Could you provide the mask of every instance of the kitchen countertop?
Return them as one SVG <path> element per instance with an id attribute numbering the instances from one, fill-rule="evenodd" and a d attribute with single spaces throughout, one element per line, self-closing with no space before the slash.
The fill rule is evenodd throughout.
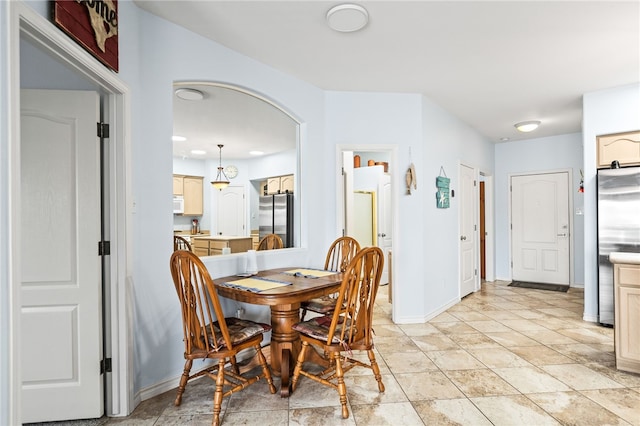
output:
<path id="1" fill-rule="evenodd" d="M 196 234 L 192 234 L 189 230 L 184 231 L 182 230 L 174 230 L 174 235 L 181 236 L 189 236 L 193 237 L 202 236 L 208 236 L 210 235 L 210 231 L 206 230 L 202 231 L 201 232 Z"/>
<path id="2" fill-rule="evenodd" d="M 613 252 L 609 254 L 609 259 L 611 263 L 637 264 L 640 264 L 640 253 L 622 252 Z"/>
<path id="3" fill-rule="evenodd" d="M 249 236 L 234 236 L 214 235 L 215 236 L 207 235 L 192 235 L 192 238 L 198 239 L 213 240 L 223 240 L 227 241 L 228 240 L 247 239 L 251 239 L 251 237 Z"/>

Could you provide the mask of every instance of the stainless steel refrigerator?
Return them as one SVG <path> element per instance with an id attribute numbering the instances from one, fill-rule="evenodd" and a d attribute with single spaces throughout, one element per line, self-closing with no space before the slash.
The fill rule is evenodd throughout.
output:
<path id="1" fill-rule="evenodd" d="M 598 220 L 598 307 L 599 323 L 612 326 L 614 322 L 614 305 L 613 266 L 609 261 L 609 254 L 613 252 L 640 252 L 640 167 L 606 169 L 598 170 L 597 178 L 598 188 L 598 204 L 597 208 Z"/>
<path id="2" fill-rule="evenodd" d="M 285 248 L 294 247 L 293 218 L 293 194 L 289 193 L 277 194 L 265 196 L 261 196 L 259 200 L 259 236 L 261 240 L 265 235 L 273 233 L 279 235 L 282 239 Z"/>

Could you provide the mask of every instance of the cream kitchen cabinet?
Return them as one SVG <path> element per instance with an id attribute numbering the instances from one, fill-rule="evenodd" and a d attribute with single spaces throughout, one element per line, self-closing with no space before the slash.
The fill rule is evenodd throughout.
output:
<path id="1" fill-rule="evenodd" d="M 614 265 L 614 308 L 615 322 L 614 328 L 616 365 L 617 369 L 640 374 L 640 253 L 610 253 L 610 260 Z"/>
<path id="2" fill-rule="evenodd" d="M 198 216 L 203 216 L 203 177 L 180 175 L 173 175 L 173 191 L 174 195 L 183 195 L 184 199 L 184 210 L 183 215 Z"/>
<path id="3" fill-rule="evenodd" d="M 261 184 L 264 190 L 263 195 L 267 195 L 283 193 L 294 193 L 294 175 L 288 175 L 273 177 L 268 179 Z"/>
<path id="4" fill-rule="evenodd" d="M 210 236 L 208 237 L 194 237 L 191 239 L 193 252 L 199 256 L 210 256 L 222 254 L 224 248 L 228 248 L 231 253 L 238 253 L 245 252 L 252 249 L 252 237 L 220 236 Z"/>
<path id="5" fill-rule="evenodd" d="M 640 165 L 640 131 L 633 131 L 635 132 L 619 133 L 615 134 L 598 136 L 597 141 L 597 168 L 610 168 L 612 161 L 618 161 L 621 166 Z"/>
<path id="6" fill-rule="evenodd" d="M 183 186 L 184 176 L 178 175 L 173 175 L 173 195 L 183 195 L 183 190 L 184 192 Z"/>

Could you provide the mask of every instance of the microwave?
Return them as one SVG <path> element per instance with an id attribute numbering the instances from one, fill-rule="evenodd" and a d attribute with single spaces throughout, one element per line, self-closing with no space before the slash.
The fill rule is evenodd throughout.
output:
<path id="1" fill-rule="evenodd" d="M 184 196 L 174 195 L 173 198 L 173 213 L 176 214 L 183 214 L 184 212 Z"/>

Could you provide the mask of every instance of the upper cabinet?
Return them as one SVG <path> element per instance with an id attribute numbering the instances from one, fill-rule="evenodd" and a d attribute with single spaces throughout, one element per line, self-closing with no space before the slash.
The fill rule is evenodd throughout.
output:
<path id="1" fill-rule="evenodd" d="M 184 176 L 180 175 L 173 175 L 173 195 L 183 195 L 183 184 Z"/>
<path id="2" fill-rule="evenodd" d="M 640 131 L 621 133 L 608 135 L 598 136 L 597 141 L 597 168 L 610 168 L 613 161 L 618 161 L 621 166 L 640 165 Z"/>
<path id="3" fill-rule="evenodd" d="M 283 193 L 294 193 L 294 175 L 287 175 L 274 177 L 267 179 L 267 181 L 263 182 L 262 189 L 263 187 L 263 195 L 267 195 Z"/>
<path id="4" fill-rule="evenodd" d="M 194 176 L 174 175 L 173 178 L 173 195 L 183 195 L 184 199 L 184 210 L 183 215 L 199 216 L 203 216 L 203 177 Z"/>

